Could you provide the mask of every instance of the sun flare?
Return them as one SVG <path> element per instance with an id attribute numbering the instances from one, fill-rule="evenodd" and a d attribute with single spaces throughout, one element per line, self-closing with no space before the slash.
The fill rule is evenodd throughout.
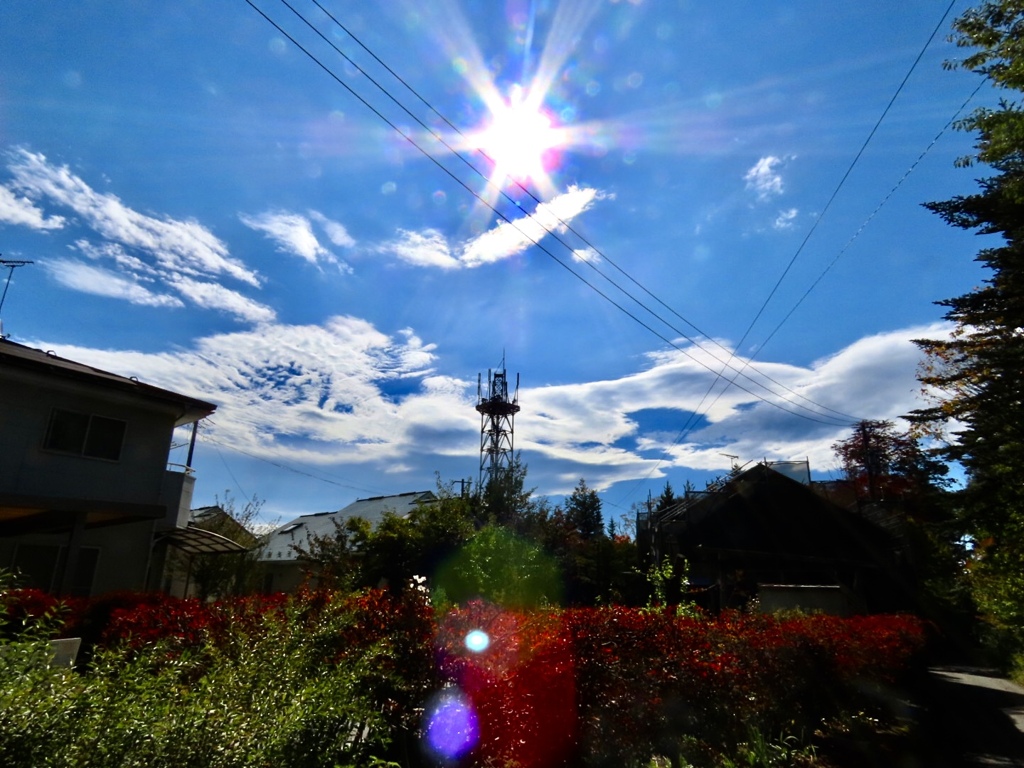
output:
<path id="1" fill-rule="evenodd" d="M 541 108 L 536 107 L 521 97 L 521 90 L 514 89 L 509 99 L 491 107 L 491 121 L 475 135 L 474 145 L 494 162 L 492 177 L 500 182 L 504 176 L 516 182 L 540 181 L 546 178 L 549 171 L 557 161 L 557 153 L 563 142 L 562 131 L 555 127 L 552 118 Z"/>

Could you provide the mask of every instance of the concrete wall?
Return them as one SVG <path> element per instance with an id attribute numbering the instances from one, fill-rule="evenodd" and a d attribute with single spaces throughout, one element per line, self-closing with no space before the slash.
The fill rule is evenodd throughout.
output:
<path id="1" fill-rule="evenodd" d="M 809 613 L 818 612 L 839 616 L 847 616 L 863 611 L 863 605 L 852 592 L 844 587 L 837 585 L 762 584 L 758 584 L 758 606 L 761 613 L 771 613 L 787 610 L 797 610 Z"/>

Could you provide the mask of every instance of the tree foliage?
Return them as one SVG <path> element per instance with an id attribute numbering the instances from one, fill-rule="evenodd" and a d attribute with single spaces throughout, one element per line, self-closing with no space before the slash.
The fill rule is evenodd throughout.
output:
<path id="1" fill-rule="evenodd" d="M 948 466 L 930 455 L 921 447 L 919 438 L 908 431 L 897 431 L 893 422 L 881 420 L 864 420 L 855 425 L 852 436 L 833 444 L 832 448 L 840 462 L 846 480 L 852 484 L 858 499 L 875 502 L 891 499 L 903 499 L 922 496 L 932 490 L 948 486 Z"/>
<path id="2" fill-rule="evenodd" d="M 627 536 L 609 538 L 604 531 L 600 497 L 582 479 L 563 507 L 550 507 L 546 499 L 533 497 L 525 484 L 527 467 L 516 460 L 509 474 L 490 483 L 479 496 L 454 491 L 454 484 L 438 482 L 434 500 L 420 505 L 406 516 L 388 512 L 375 527 L 360 517 L 337 523 L 332 534 L 317 537 L 298 550 L 311 584 L 342 590 L 386 585 L 393 590 L 404 590 L 416 577 L 425 577 L 439 602 L 464 602 L 479 596 L 508 605 L 562 604 L 591 605 L 601 602 L 638 603 L 644 595 L 635 574 L 636 546 Z"/>
<path id="3" fill-rule="evenodd" d="M 583 538 L 588 539 L 604 535 L 601 501 L 596 492 L 588 487 L 585 480 L 581 478 L 571 495 L 565 500 L 565 513 L 569 523 L 578 531 Z"/>
<path id="4" fill-rule="evenodd" d="M 1005 97 L 996 108 L 980 108 L 957 126 L 976 134 L 975 154 L 962 160 L 961 165 L 986 164 L 995 174 L 978 181 L 978 192 L 926 205 L 953 226 L 992 236 L 976 258 L 989 274 L 983 284 L 968 293 L 939 302 L 955 326 L 951 339 L 918 341 L 927 358 L 919 379 L 936 398 L 931 406 L 912 415 L 928 428 L 950 431 L 946 456 L 963 464 L 970 481 L 962 495 L 963 519 L 976 545 L 970 568 L 975 597 L 986 618 L 1015 638 L 1018 648 L 1024 649 L 1024 583 L 1020 565 L 1024 560 L 1024 403 L 1020 384 L 1024 365 L 1024 113 L 1019 102 Z M 1024 5 L 1017 0 L 997 0 L 968 11 L 954 23 L 954 42 L 973 51 L 958 65 L 987 77 L 994 87 L 1010 92 L 1024 90 Z"/>

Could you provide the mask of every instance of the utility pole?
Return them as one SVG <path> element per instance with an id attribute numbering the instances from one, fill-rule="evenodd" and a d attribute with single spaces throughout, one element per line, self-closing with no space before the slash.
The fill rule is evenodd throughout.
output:
<path id="1" fill-rule="evenodd" d="M 15 268 L 35 263 L 28 260 L 10 260 L 0 258 L 0 267 L 8 267 L 8 273 L 2 294 L 0 294 L 0 318 L 2 318 L 2 309 L 4 301 L 6 297 L 13 273 Z M 2 338 L 2 324 L 0 324 L 0 338 Z"/>

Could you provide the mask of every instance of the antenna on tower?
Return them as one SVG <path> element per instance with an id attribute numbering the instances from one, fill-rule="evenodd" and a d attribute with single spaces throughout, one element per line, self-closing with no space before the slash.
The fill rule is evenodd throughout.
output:
<path id="1" fill-rule="evenodd" d="M 504 358 L 499 371 L 488 371 L 488 382 L 485 390 L 482 383 L 482 375 L 478 374 L 478 401 L 475 409 L 481 414 L 480 464 L 478 488 L 485 488 L 485 475 L 488 482 L 511 469 L 514 458 L 514 416 L 520 409 L 518 402 L 519 377 L 517 373 L 515 388 L 510 398 Z"/>
<path id="2" fill-rule="evenodd" d="M 2 294 L 0 294 L 0 313 L 2 313 L 2 309 L 15 268 L 35 263 L 27 260 L 9 260 L 0 258 L 0 267 L 8 267 L 8 273 Z M 2 321 L 0 321 L 0 339 L 4 338 L 2 331 Z M 1 319 L 3 314 L 0 314 Z"/>

